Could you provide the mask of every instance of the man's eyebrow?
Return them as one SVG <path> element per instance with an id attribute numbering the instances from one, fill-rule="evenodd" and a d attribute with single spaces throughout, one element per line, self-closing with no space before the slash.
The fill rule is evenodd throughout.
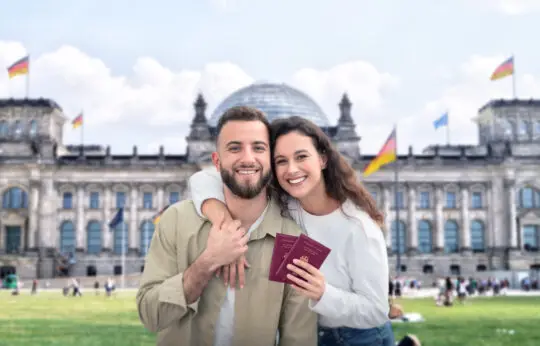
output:
<path id="1" fill-rule="evenodd" d="M 239 141 L 231 141 L 227 143 L 226 146 L 237 145 L 241 145 L 241 142 Z"/>
<path id="2" fill-rule="evenodd" d="M 262 141 L 254 141 L 253 144 L 258 145 L 265 145 L 263 146 L 268 147 L 268 144 L 266 142 Z"/>

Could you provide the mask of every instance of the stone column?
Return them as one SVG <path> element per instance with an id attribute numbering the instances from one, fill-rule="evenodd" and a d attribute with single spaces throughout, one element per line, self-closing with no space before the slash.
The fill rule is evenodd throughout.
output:
<path id="1" fill-rule="evenodd" d="M 417 253 L 418 249 L 418 232 L 416 212 L 416 187 L 412 184 L 407 184 L 408 194 L 408 199 L 407 203 L 408 207 L 407 222 L 407 247 L 408 253 L 413 254 Z"/>
<path id="2" fill-rule="evenodd" d="M 511 180 L 506 180 L 505 185 L 506 193 L 508 201 L 508 217 L 507 221 L 508 227 L 507 226 L 508 234 L 508 243 L 511 249 L 516 250 L 518 249 L 518 232 L 521 232 L 517 228 L 516 217 L 517 219 L 516 194 L 516 190 L 515 181 Z"/>
<path id="3" fill-rule="evenodd" d="M 42 197 L 40 201 L 39 210 L 39 222 L 38 243 L 47 248 L 54 248 L 58 246 L 57 241 L 58 240 L 57 233 L 57 224 L 56 220 L 58 196 L 55 190 L 53 178 L 52 177 L 43 177 L 42 181 L 41 190 Z"/>
<path id="4" fill-rule="evenodd" d="M 103 192 L 103 199 L 102 208 L 103 214 L 102 237 L 102 247 L 103 251 L 111 252 L 112 247 L 112 238 L 113 232 L 110 230 L 108 225 L 112 217 L 111 213 L 112 205 L 112 195 L 111 186 L 105 184 Z"/>
<path id="5" fill-rule="evenodd" d="M 436 232 L 435 243 L 435 249 L 434 249 L 436 253 L 440 253 L 444 252 L 444 216 L 443 212 L 444 202 L 444 192 L 442 186 L 437 185 L 435 188 L 435 228 Z"/>
<path id="6" fill-rule="evenodd" d="M 128 239 L 129 249 L 137 249 L 138 241 L 137 233 L 138 229 L 137 224 L 138 226 L 138 209 L 137 207 L 139 203 L 138 198 L 138 186 L 132 185 L 131 189 L 130 198 L 129 226 L 129 232 Z"/>
<path id="7" fill-rule="evenodd" d="M 30 203 L 29 207 L 30 215 L 29 219 L 28 242 L 28 247 L 34 251 L 38 245 L 36 241 L 37 231 L 38 233 L 39 217 L 39 186 L 37 182 L 32 182 L 30 189 Z"/>
<path id="8" fill-rule="evenodd" d="M 469 195 L 468 186 L 464 183 L 461 187 L 461 200 L 460 198 L 461 205 L 461 229 L 460 240 L 461 248 L 462 252 L 471 252 L 471 238 L 470 229 L 469 206 Z"/>
<path id="9" fill-rule="evenodd" d="M 76 228 L 76 250 L 79 252 L 84 252 L 85 246 L 85 234 L 84 211 L 85 207 L 84 202 L 84 185 L 77 185 L 77 197 L 76 221 L 77 219 Z"/>
<path id="10" fill-rule="evenodd" d="M 505 215 L 507 215 L 507 199 L 504 195 L 505 192 L 504 187 L 504 183 L 502 178 L 497 177 L 492 180 L 492 194 L 493 218 L 491 219 L 493 227 L 492 228 L 494 238 L 493 245 L 499 253 L 502 248 L 506 246 L 506 239 L 509 239 L 504 237 L 505 231 L 504 233 L 504 228 L 507 224 L 506 220 Z"/>
<path id="11" fill-rule="evenodd" d="M 157 209 L 159 212 L 163 208 L 165 204 L 164 193 L 164 189 L 162 185 L 159 185 L 157 189 Z"/>
<path id="12" fill-rule="evenodd" d="M 391 250 L 392 246 L 392 227 L 391 229 L 393 218 L 393 214 L 391 214 L 391 198 L 390 187 L 383 185 L 381 189 L 383 197 L 383 212 L 385 216 L 385 235 L 386 239 L 387 249 Z"/>

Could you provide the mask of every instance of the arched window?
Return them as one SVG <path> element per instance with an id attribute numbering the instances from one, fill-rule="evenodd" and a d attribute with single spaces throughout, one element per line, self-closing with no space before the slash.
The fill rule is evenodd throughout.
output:
<path id="1" fill-rule="evenodd" d="M 87 225 L 87 253 L 92 254 L 99 254 L 102 249 L 102 231 L 100 222 L 96 221 L 90 221 Z"/>
<path id="2" fill-rule="evenodd" d="M 76 242 L 75 231 L 74 225 L 72 221 L 65 221 L 61 224 L 60 235 L 60 252 L 64 254 L 70 253 L 75 251 Z"/>
<path id="3" fill-rule="evenodd" d="M 29 133 L 31 137 L 35 137 L 37 135 L 38 131 L 38 124 L 36 120 L 31 120 L 29 128 Z"/>
<path id="4" fill-rule="evenodd" d="M 457 253 L 459 249 L 459 228 L 457 222 L 452 220 L 448 220 L 445 224 L 444 231 L 444 237 L 445 243 L 444 247 L 446 253 Z"/>
<path id="5" fill-rule="evenodd" d="M 19 209 L 28 208 L 28 199 L 26 191 L 25 191 L 18 187 L 13 187 L 6 191 L 3 195 L 3 202 L 2 204 L 4 209 Z"/>
<path id="6" fill-rule="evenodd" d="M 125 222 L 118 224 L 114 231 L 114 253 L 117 254 L 122 254 L 122 248 L 125 255 L 126 253 L 127 255 L 128 243 L 129 245 L 128 238 L 128 224 Z M 122 243 L 124 243 L 123 245 L 122 247 Z"/>
<path id="7" fill-rule="evenodd" d="M 13 126 L 13 132 L 14 136 L 19 137 L 22 135 L 23 130 L 23 126 L 19 120 L 16 120 Z"/>
<path id="8" fill-rule="evenodd" d="M 9 133 L 9 127 L 6 121 L 0 121 L 0 137 L 7 137 Z"/>
<path id="9" fill-rule="evenodd" d="M 141 225 L 140 232 L 140 252 L 141 256 L 145 256 L 147 253 L 154 231 L 155 228 L 153 222 L 146 220 Z"/>
<path id="10" fill-rule="evenodd" d="M 471 245 L 473 252 L 485 252 L 485 231 L 484 222 L 477 220 L 473 220 L 470 225 L 471 241 Z"/>
<path id="11" fill-rule="evenodd" d="M 399 221 L 399 249 L 400 253 L 404 253 L 406 248 L 406 227 L 404 222 L 403 221 Z M 397 233 L 398 233 L 396 225 L 396 220 L 394 220 L 392 224 L 392 252 L 397 253 L 398 249 L 398 241 Z"/>
<path id="12" fill-rule="evenodd" d="M 419 252 L 424 253 L 432 253 L 432 230 L 431 223 L 426 220 L 420 220 L 418 223 L 418 240 Z"/>

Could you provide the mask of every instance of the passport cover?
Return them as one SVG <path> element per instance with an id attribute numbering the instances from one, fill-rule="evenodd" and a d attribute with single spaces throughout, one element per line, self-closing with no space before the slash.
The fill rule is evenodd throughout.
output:
<path id="1" fill-rule="evenodd" d="M 290 235 L 278 233 L 276 235 L 270 268 L 269 273 L 269 280 L 284 283 L 286 279 L 282 278 L 280 279 L 277 275 L 277 271 L 288 253 L 298 238 L 297 236 Z"/>
<path id="2" fill-rule="evenodd" d="M 294 284 L 291 280 L 287 279 L 287 274 L 290 273 L 296 276 L 296 274 L 287 269 L 287 264 L 293 264 L 293 259 L 299 259 L 307 262 L 319 270 L 320 268 L 328 256 L 331 250 L 327 247 L 303 234 L 301 234 L 296 241 L 282 262 L 277 271 L 276 275 L 278 279 L 290 284 Z"/>

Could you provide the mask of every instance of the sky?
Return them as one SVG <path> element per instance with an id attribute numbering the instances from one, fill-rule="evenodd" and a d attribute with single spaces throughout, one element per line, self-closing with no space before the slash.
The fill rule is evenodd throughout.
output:
<path id="1" fill-rule="evenodd" d="M 494 69 L 511 55 L 515 57 L 517 98 L 540 98 L 540 49 L 535 32 L 540 32 L 540 0 L 331 0 L 181 0 L 169 1 L 115 0 L 50 0 L 46 2 L 12 2 L 2 10 L 6 13 L 0 22 L 0 66 L 6 67 L 26 54 L 31 56 L 30 75 L 9 79 L 7 73 L 0 73 L 0 98 L 24 98 L 28 81 L 30 98 L 53 98 L 61 107 L 69 120 L 84 112 L 84 144 L 110 145 L 113 154 L 129 153 L 135 145 L 140 153 L 156 153 L 162 144 L 167 154 L 184 154 L 189 125 L 194 115 L 193 104 L 198 93 L 202 93 L 208 103 L 207 116 L 233 91 L 258 81 L 285 83 L 304 92 L 320 105 L 333 125 L 337 121 L 341 96 L 346 92 L 353 103 L 352 113 L 357 126 L 362 154 L 376 154 L 396 124 L 400 153 L 406 153 L 410 145 L 417 154 L 430 144 L 476 144 L 478 135 L 474 119 L 479 108 L 492 99 L 513 98 L 512 77 L 492 82 L 489 78 Z M 81 144 L 81 129 L 72 129 L 68 121 L 64 128 L 64 144 Z M 435 130 L 432 123 L 448 110 L 450 128 Z"/>

